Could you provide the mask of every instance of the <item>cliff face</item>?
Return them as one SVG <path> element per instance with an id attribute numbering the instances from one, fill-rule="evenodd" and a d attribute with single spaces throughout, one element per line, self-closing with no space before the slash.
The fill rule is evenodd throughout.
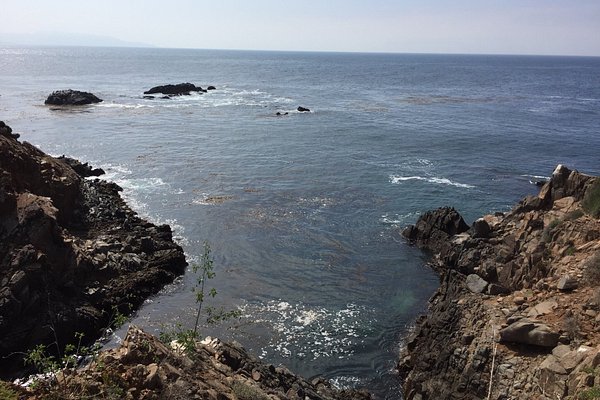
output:
<path id="1" fill-rule="evenodd" d="M 121 199 L 117 185 L 97 180 L 93 181 L 84 179 L 63 160 L 48 156 L 30 144 L 17 141 L 10 128 L 0 122 L 0 338 L 0 377 L 14 377 L 22 373 L 22 355 L 17 354 L 41 343 L 49 345 L 58 340 L 58 348 L 72 341 L 76 332 L 84 333 L 88 342 L 97 339 L 102 329 L 107 326 L 115 308 L 124 313 L 128 313 L 184 271 L 187 264 L 182 249 L 173 242 L 170 227 L 156 226 L 140 219 Z"/>
<path id="2" fill-rule="evenodd" d="M 505 399 L 522 398 L 541 399 L 572 398 L 593 391 L 594 384 L 600 386 L 600 294 L 600 220 L 584 213 L 581 208 L 581 201 L 598 179 L 559 166 L 537 196 L 531 196 L 523 200 L 510 213 L 489 215 L 478 220 L 469 228 L 454 209 L 445 208 L 425 213 L 415 225 L 407 228 L 403 233 L 410 241 L 433 252 L 432 266 L 440 273 L 440 287 L 430 300 L 429 313 L 418 321 L 402 353 L 398 368 L 403 379 L 406 399 Z"/>

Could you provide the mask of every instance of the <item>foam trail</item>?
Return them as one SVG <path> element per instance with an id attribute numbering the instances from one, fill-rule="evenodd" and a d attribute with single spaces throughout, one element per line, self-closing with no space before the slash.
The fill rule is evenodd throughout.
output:
<path id="1" fill-rule="evenodd" d="M 390 179 L 391 183 L 395 184 L 399 184 L 404 181 L 408 181 L 415 180 L 424 181 L 430 183 L 441 184 L 458 187 L 465 188 L 473 188 L 476 186 L 455 182 L 454 182 L 446 178 L 433 177 L 411 176 L 400 176 L 390 175 Z"/>

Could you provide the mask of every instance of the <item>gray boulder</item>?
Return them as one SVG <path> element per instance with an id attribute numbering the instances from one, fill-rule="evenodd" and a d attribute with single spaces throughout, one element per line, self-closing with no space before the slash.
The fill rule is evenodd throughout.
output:
<path id="1" fill-rule="evenodd" d="M 476 293 L 483 293 L 487 287 L 488 283 L 478 275 L 476 274 L 471 274 L 467 276 L 466 281 L 467 286 L 470 291 Z"/>
<path id="2" fill-rule="evenodd" d="M 507 342 L 532 345 L 544 347 L 555 347 L 558 343 L 560 334 L 552 331 L 548 326 L 542 323 L 536 322 L 526 319 L 521 319 L 521 320 L 514 322 L 500 331 L 500 342 Z"/>

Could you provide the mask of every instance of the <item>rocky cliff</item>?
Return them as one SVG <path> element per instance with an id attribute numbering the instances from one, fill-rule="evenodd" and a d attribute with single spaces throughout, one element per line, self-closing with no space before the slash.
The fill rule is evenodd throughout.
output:
<path id="1" fill-rule="evenodd" d="M 295 375 L 284 367 L 277 367 L 260 361 L 246 352 L 240 345 L 209 338 L 185 350 L 176 341 L 169 344 L 162 343 L 155 337 L 131 326 L 120 348 L 102 352 L 86 367 L 76 370 L 63 370 L 57 374 L 55 383 L 50 387 L 39 385 L 36 389 L 28 390 L 14 386 L 10 389 L 22 399 L 62 398 L 67 399 L 95 398 L 106 399 L 154 399 L 177 400 L 199 399 L 222 400 L 275 400 L 279 399 L 302 400 L 367 400 L 371 398 L 367 392 L 355 390 L 337 390 L 332 388 L 328 382 L 320 378 L 309 381 Z"/>
<path id="2" fill-rule="evenodd" d="M 440 273 L 440 287 L 430 300 L 428 314 L 417 321 L 402 353 L 398 368 L 403 379 L 406 399 L 532 399 L 597 398 L 600 394 L 600 224 L 596 212 L 584 211 L 581 205 L 600 201 L 600 179 L 558 166 L 538 195 L 527 197 L 509 212 L 485 216 L 468 226 L 455 209 L 445 208 L 425 213 L 414 226 L 409 227 L 402 233 L 409 241 L 433 252 L 432 266 Z"/>
<path id="3" fill-rule="evenodd" d="M 84 333 L 88 342 L 98 338 L 102 329 L 107 327 L 114 312 L 128 313 L 184 271 L 187 264 L 181 247 L 173 242 L 169 226 L 156 226 L 141 219 L 121 199 L 118 185 L 99 180 L 89 180 L 78 174 L 66 160 L 51 157 L 26 142 L 20 143 L 7 125 L 0 123 L 0 377 L 8 378 L 20 375 L 23 371 L 22 352 L 38 344 L 45 344 L 51 349 L 60 348 L 73 341 L 76 332 Z M 78 170 L 84 175 L 85 168 Z"/>

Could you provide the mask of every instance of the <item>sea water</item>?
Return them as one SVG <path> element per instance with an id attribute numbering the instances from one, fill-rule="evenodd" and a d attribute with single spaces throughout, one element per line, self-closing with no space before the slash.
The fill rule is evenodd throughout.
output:
<path id="1" fill-rule="evenodd" d="M 341 387 L 365 387 L 381 398 L 400 398 L 400 386 L 394 368 L 402 342 L 416 316 L 426 311 L 427 300 L 438 284 L 436 275 L 426 267 L 427 256 L 405 243 L 399 232 L 427 209 L 449 205 L 456 207 L 469 222 L 487 212 L 506 211 L 519 199 L 538 190 L 532 183 L 546 179 L 558 162 L 590 174 L 600 174 L 600 58 L 497 56 L 258 52 L 163 49 L 83 48 L 6 48 L 0 48 L 0 117 L 26 140 L 52 155 L 69 155 L 107 170 L 105 178 L 123 186 L 123 196 L 138 213 L 156 223 L 170 223 L 191 264 L 199 261 L 204 240 L 210 242 L 217 277 L 208 284 L 218 290 L 215 305 L 241 311 L 242 319 L 202 329 L 202 333 L 237 340 L 268 363 L 283 364 L 308 378 L 321 374 Z M 130 321 L 156 334 L 177 324 L 192 326 L 196 304 L 191 291 L 197 278 L 190 272 L 143 305 Z M 69 88 L 90 91 L 105 100 L 101 104 L 67 109 L 42 105 L 53 90 Z M 167 99 L 143 99 L 143 92 L 155 85 L 184 82 L 217 87 L 215 91 Z M 310 108 L 309 114 L 296 111 L 298 105 Z"/>

